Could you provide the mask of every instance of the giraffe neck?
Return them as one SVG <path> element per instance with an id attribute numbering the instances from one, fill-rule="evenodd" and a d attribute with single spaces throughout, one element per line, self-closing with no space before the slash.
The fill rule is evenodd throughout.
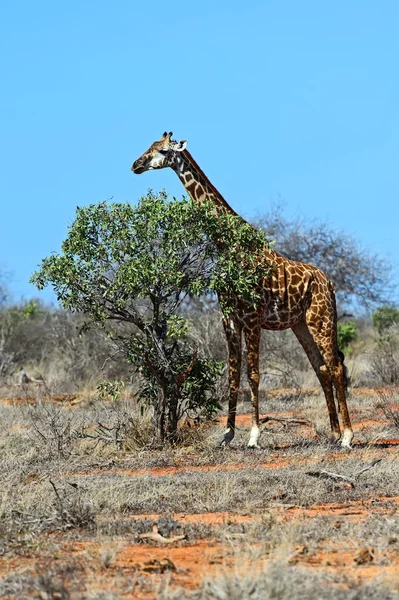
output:
<path id="1" fill-rule="evenodd" d="M 223 197 L 213 185 L 187 150 L 179 153 L 172 167 L 177 174 L 193 201 L 200 204 L 206 200 L 210 201 L 218 207 L 225 211 L 237 216 L 239 215 L 234 211 Z"/>

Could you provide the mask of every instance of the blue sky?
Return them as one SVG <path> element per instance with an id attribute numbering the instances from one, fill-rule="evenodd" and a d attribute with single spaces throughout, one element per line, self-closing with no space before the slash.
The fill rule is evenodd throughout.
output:
<path id="1" fill-rule="evenodd" d="M 359 0 L 324 2 L 319 0 L 207 1 L 196 2 L 71 0 L 67 2 L 17 0 L 2 3 L 0 10 L 0 163 L 1 209 L 0 265 L 12 274 L 10 285 L 14 298 L 38 296 L 36 289 L 27 282 L 42 258 L 59 249 L 78 206 L 108 199 L 134 202 L 150 188 L 181 196 L 184 190 L 173 171 L 166 170 L 135 176 L 130 171 L 131 163 L 165 130 L 173 130 L 177 139 L 188 139 L 191 153 L 233 208 L 248 218 L 264 211 L 280 196 L 286 203 L 286 213 L 328 221 L 332 227 L 350 232 L 364 247 L 388 257 L 396 268 L 399 261 L 398 233 L 399 161 L 399 3 L 393 0 Z M 39 295 L 45 300 L 54 299 L 50 290 Z"/>

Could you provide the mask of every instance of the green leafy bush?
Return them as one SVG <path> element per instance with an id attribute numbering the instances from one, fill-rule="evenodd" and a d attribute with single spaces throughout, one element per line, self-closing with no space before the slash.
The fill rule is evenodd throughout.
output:
<path id="1" fill-rule="evenodd" d="M 225 314 L 234 309 L 237 292 L 244 301 L 256 305 L 260 298 L 259 281 L 271 273 L 271 267 L 258 259 L 267 242 L 263 233 L 254 229 L 239 217 L 225 212 L 217 212 L 209 202 L 198 206 L 186 199 L 170 202 L 165 193 L 155 194 L 151 192 L 136 205 L 101 203 L 77 209 L 76 219 L 70 228 L 61 253 L 43 259 L 40 270 L 33 274 L 31 281 L 40 289 L 52 284 L 58 300 L 65 309 L 84 313 L 87 317 L 83 331 L 93 326 L 101 327 L 124 354 L 127 359 L 143 376 L 145 383 L 140 396 L 152 404 L 161 439 L 176 440 L 178 420 L 185 414 L 201 413 L 206 417 L 210 417 L 219 406 L 215 396 L 215 385 L 223 365 L 202 354 L 190 343 L 187 335 L 189 324 L 178 311 L 187 297 L 217 292 Z"/>
<path id="2" fill-rule="evenodd" d="M 338 322 L 337 333 L 338 345 L 339 349 L 343 352 L 348 352 L 350 345 L 357 337 L 357 333 L 356 326 L 355 322 L 351 321 L 344 322 Z"/>
<path id="3" fill-rule="evenodd" d="M 122 392 L 125 383 L 121 380 L 107 381 L 109 380 L 103 380 L 98 383 L 97 388 L 100 398 L 116 402 L 119 398 Z"/>

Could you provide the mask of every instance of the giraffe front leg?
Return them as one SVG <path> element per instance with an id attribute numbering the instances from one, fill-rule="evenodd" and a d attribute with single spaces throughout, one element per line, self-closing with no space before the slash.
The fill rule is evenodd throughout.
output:
<path id="1" fill-rule="evenodd" d="M 247 350 L 247 366 L 248 380 L 251 392 L 252 414 L 252 424 L 248 446 L 250 448 L 259 448 L 258 441 L 260 436 L 259 419 L 259 356 L 260 334 L 260 327 L 257 325 L 251 328 L 245 328 L 244 333 Z"/>
<path id="2" fill-rule="evenodd" d="M 242 346 L 242 329 L 239 323 L 231 317 L 223 319 L 223 323 L 227 339 L 229 355 L 229 400 L 227 424 L 226 430 L 223 438 L 220 444 L 222 446 L 228 446 L 233 439 L 235 434 L 235 425 L 237 405 L 238 394 L 240 382 Z"/>

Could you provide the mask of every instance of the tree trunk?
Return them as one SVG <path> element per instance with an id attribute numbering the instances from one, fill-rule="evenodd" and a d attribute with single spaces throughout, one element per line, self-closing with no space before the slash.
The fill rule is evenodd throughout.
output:
<path id="1" fill-rule="evenodd" d="M 169 400 L 167 429 L 168 431 L 168 440 L 172 442 L 176 440 L 177 436 L 178 422 L 178 402 L 179 398 L 177 393 Z"/>
<path id="2" fill-rule="evenodd" d="M 162 443 L 165 441 L 165 437 L 166 429 L 165 431 L 166 411 L 166 393 L 165 386 L 159 384 L 158 390 L 157 399 L 154 405 L 154 417 L 155 425 L 158 431 L 160 439 Z"/>

